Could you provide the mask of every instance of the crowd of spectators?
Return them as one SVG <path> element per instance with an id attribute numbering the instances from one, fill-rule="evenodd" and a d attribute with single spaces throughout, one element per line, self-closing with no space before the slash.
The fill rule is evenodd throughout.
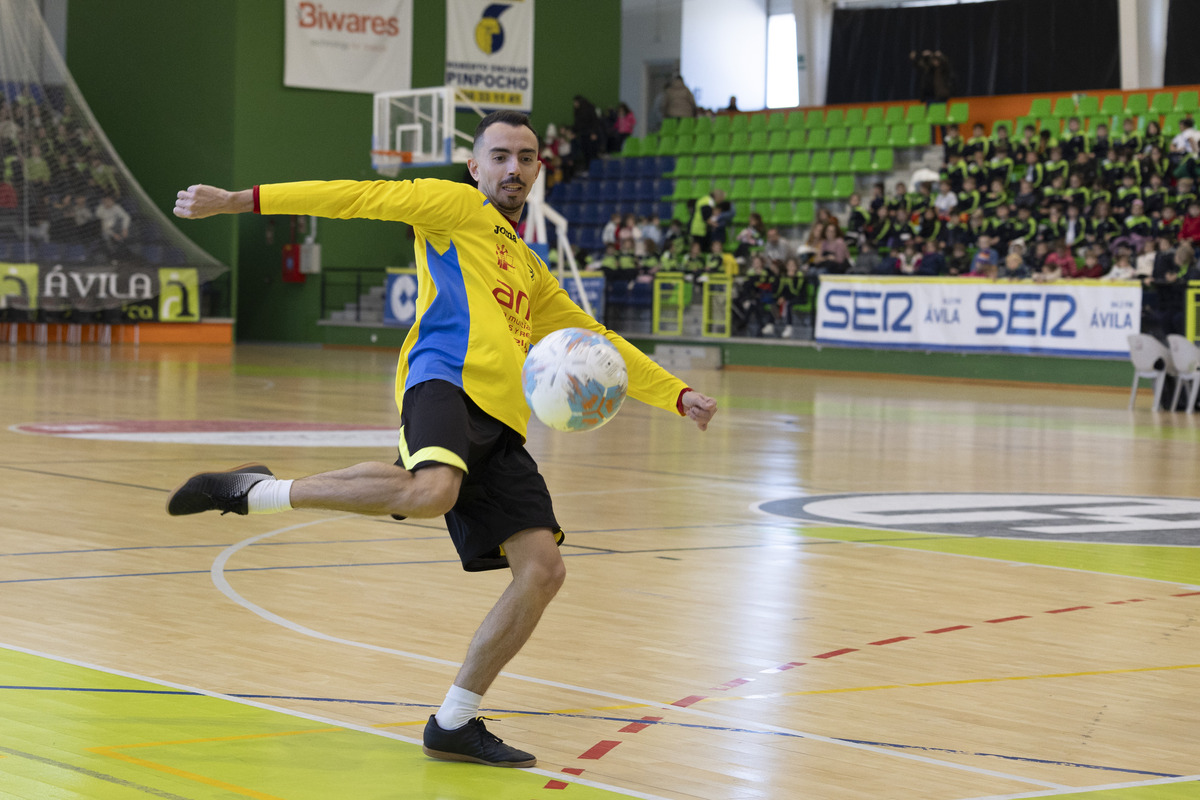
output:
<path id="1" fill-rule="evenodd" d="M 89 256 L 117 259 L 131 255 L 128 245 L 133 219 L 121 202 L 123 188 L 119 173 L 93 131 L 68 102 L 52 102 L 41 87 L 25 86 L 15 93 L 0 91 L 0 243 L 9 241 L 80 246 Z"/>

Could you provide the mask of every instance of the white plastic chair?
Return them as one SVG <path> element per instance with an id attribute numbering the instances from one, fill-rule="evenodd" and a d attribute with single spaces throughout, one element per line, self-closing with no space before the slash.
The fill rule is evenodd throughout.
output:
<path id="1" fill-rule="evenodd" d="M 1186 409 L 1188 413 L 1192 413 L 1196 405 L 1197 399 L 1200 394 L 1200 349 L 1185 337 L 1172 333 L 1168 338 L 1168 343 L 1173 363 L 1177 373 L 1177 382 L 1171 405 L 1172 410 L 1177 408 L 1178 400 L 1185 383 L 1189 385 L 1188 403 Z"/>
<path id="2" fill-rule="evenodd" d="M 1159 410 L 1166 374 L 1176 374 L 1170 350 L 1150 334 L 1131 334 L 1128 339 L 1130 348 L 1130 357 L 1135 370 L 1130 397 L 1129 408 L 1133 410 L 1140 379 L 1154 379 L 1153 410 Z"/>

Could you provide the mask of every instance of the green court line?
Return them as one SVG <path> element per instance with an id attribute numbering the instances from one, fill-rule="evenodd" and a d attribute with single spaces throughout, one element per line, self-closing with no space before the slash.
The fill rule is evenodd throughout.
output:
<path id="1" fill-rule="evenodd" d="M 1192 547 L 1119 545 L 958 536 L 946 534 L 922 533 L 919 539 L 911 532 L 835 526 L 814 526 L 794 529 L 802 536 L 853 542 L 862 542 L 924 551 L 973 556 L 1046 566 L 1069 568 L 1093 572 L 1190 584 L 1200 583 L 1200 548 Z"/>
<path id="2" fill-rule="evenodd" d="M 544 796 L 548 777 L 536 773 L 433 761 L 422 754 L 419 745 L 202 694 L 14 691 L 6 692 L 0 731 L 0 795 L 43 799 L 136 800 L 159 797 L 193 800 L 228 800 L 235 797 L 300 800 L 411 798 L 521 800 Z M 0 680 L 9 684 L 56 687 L 161 691 L 164 686 L 0 647 Z M 570 788 L 571 797 L 586 800 L 613 800 L 627 795 L 575 783 Z"/>

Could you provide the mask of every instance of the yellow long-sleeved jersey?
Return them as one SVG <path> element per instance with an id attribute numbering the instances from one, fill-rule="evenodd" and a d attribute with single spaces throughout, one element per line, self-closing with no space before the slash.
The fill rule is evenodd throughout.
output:
<path id="1" fill-rule="evenodd" d="M 530 411 L 522 396 L 521 369 L 529 347 L 554 330 L 569 327 L 584 328 L 604 335 L 618 348 L 628 368 L 630 397 L 679 414 L 678 404 L 685 385 L 615 333 L 600 325 L 569 298 L 540 258 L 516 234 L 512 224 L 480 191 L 465 184 L 431 178 L 411 181 L 318 181 L 263 185 L 255 188 L 255 210 L 263 214 L 299 214 L 335 218 L 364 218 L 406 222 L 414 228 L 418 283 L 415 321 L 401 350 L 396 379 L 396 401 L 399 408 L 406 389 L 429 379 L 441 379 L 460 386 L 482 410 L 525 437 Z"/>

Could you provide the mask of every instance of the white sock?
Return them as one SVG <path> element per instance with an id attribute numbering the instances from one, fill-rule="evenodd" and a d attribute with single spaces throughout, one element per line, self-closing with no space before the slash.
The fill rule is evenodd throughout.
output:
<path id="1" fill-rule="evenodd" d="M 249 513 L 257 514 L 275 513 L 293 509 L 290 502 L 290 491 L 293 480 L 266 479 L 255 484 L 250 488 L 247 498 Z"/>
<path id="2" fill-rule="evenodd" d="M 456 685 L 452 685 L 448 691 L 442 704 L 435 716 L 438 726 L 447 731 L 454 730 L 462 727 L 477 716 L 482 700 L 482 695 L 464 689 Z"/>

